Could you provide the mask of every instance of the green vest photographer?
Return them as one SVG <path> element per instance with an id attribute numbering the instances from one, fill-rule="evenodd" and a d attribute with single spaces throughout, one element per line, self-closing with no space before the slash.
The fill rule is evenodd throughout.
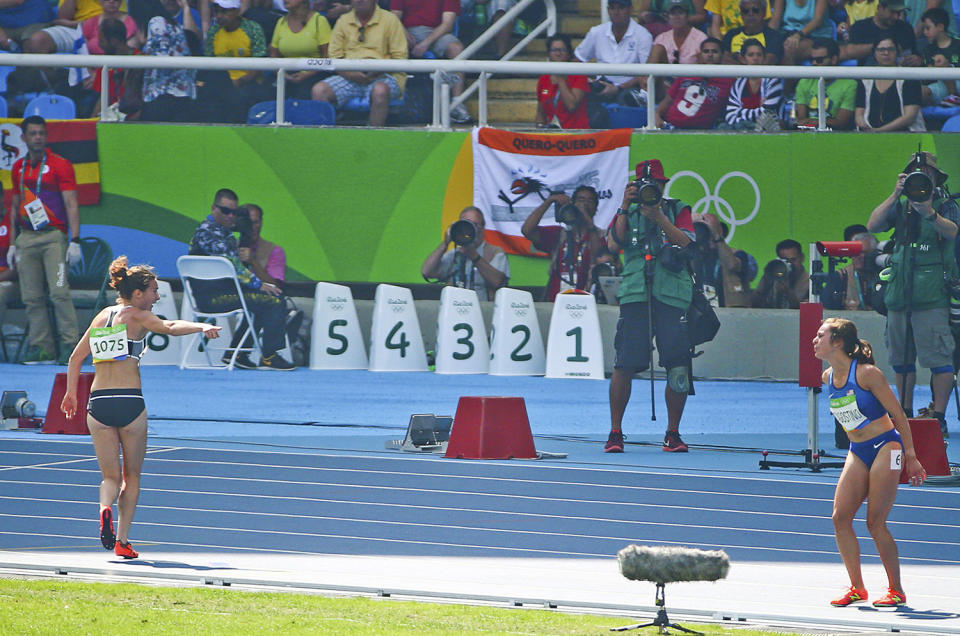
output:
<path id="1" fill-rule="evenodd" d="M 939 420 L 945 438 L 948 434 L 944 415 L 954 379 L 953 356 L 955 345 L 949 322 L 950 289 L 958 280 L 958 271 L 954 253 L 954 240 L 957 235 L 960 212 L 944 187 L 947 175 L 937 167 L 937 157 L 930 152 L 917 152 L 898 176 L 895 189 L 871 214 L 867 227 L 870 232 L 884 232 L 893 228 L 894 247 L 888 267 L 880 276 L 887 281 L 883 298 L 887 308 L 887 340 L 901 404 L 908 416 L 912 416 L 917 363 L 931 371 L 931 387 L 933 394 L 933 416 Z"/>
<path id="2" fill-rule="evenodd" d="M 622 418 L 631 393 L 633 375 L 652 366 L 652 337 L 656 337 L 660 366 L 667 370 L 666 400 L 668 415 L 668 424 L 662 449 L 669 452 L 685 452 L 689 449 L 679 436 L 679 424 L 690 388 L 690 348 L 685 316 L 693 295 L 693 282 L 688 261 L 691 252 L 685 249 L 695 238 L 690 205 L 661 196 L 668 181 L 659 160 L 652 159 L 636 164 L 636 180 L 627 185 L 620 208 L 608 235 L 608 247 L 612 253 L 624 252 L 623 279 L 619 290 L 620 312 L 614 344 L 616 355 L 610 389 L 611 430 L 604 452 L 623 452 Z"/>

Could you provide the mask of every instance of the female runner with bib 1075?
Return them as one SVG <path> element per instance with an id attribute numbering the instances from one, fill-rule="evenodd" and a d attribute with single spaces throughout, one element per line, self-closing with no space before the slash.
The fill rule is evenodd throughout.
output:
<path id="1" fill-rule="evenodd" d="M 847 432 L 850 440 L 850 447 L 834 496 L 833 519 L 836 541 L 851 584 L 844 594 L 830 603 L 840 607 L 867 600 L 868 596 L 862 577 L 859 544 L 852 525 L 855 514 L 865 498 L 867 502 L 866 524 L 873 538 L 888 579 L 888 592 L 872 604 L 877 607 L 894 607 L 907 603 L 901 583 L 897 546 L 885 523 L 895 499 L 903 466 L 912 485 L 920 485 L 927 476 L 915 453 L 908 420 L 882 372 L 875 366 L 871 346 L 859 338 L 854 322 L 838 318 L 828 318 L 822 323 L 813 342 L 815 356 L 831 365 L 822 375 L 822 381 L 829 384 L 830 410 Z"/>
<path id="2" fill-rule="evenodd" d="M 147 434 L 147 415 L 141 391 L 139 364 L 146 347 L 147 332 L 176 336 L 202 332 L 208 338 L 218 338 L 220 327 L 204 323 L 175 320 L 162 320 L 150 311 L 159 298 L 156 274 L 146 265 L 129 266 L 125 255 L 112 262 L 110 269 L 110 286 L 118 291 L 118 304 L 100 311 L 76 346 L 69 360 L 66 391 L 60 408 L 68 418 L 76 414 L 78 379 L 84 359 L 92 353 L 95 372 L 88 408 L 87 423 L 103 478 L 99 491 L 100 513 L 100 537 L 105 550 L 113 549 L 116 555 L 128 559 L 138 558 L 138 554 L 129 543 L 129 531 L 139 495 L 141 469 L 145 453 Z M 118 500 L 118 528 L 114 535 L 112 506 Z M 122 463 L 118 454 L 122 448 Z"/>

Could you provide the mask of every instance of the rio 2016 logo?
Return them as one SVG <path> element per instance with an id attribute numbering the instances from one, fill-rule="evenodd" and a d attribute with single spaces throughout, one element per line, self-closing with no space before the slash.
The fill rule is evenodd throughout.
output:
<path id="1" fill-rule="evenodd" d="M 712 191 L 703 177 L 695 172 L 686 170 L 677 172 L 672 176 L 665 189 L 664 195 L 669 196 L 671 189 L 685 177 L 692 178 L 698 182 L 702 188 L 703 194 L 692 206 L 693 213 L 714 213 L 725 223 L 729 226 L 730 230 L 726 238 L 728 242 L 733 238 L 737 226 L 745 225 L 754 219 L 758 214 L 761 203 L 761 196 L 759 187 L 755 180 L 747 173 L 739 171 L 729 172 L 720 177 Z M 740 219 L 732 204 L 721 195 L 721 190 L 725 183 L 732 179 L 743 179 L 753 191 L 754 195 L 753 208 Z"/>

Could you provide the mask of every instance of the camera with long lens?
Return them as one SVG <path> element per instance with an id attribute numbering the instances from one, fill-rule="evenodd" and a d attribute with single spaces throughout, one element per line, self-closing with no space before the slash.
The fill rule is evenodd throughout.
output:
<path id="1" fill-rule="evenodd" d="M 478 234 L 478 227 L 470 221 L 465 219 L 462 219 L 457 221 L 450 226 L 450 239 L 458 246 L 464 246 L 473 242 L 476 238 Z"/>
<path id="2" fill-rule="evenodd" d="M 926 174 L 919 169 L 907 175 L 903 183 L 903 193 L 911 202 L 920 202 L 930 200 L 933 194 L 934 186 L 933 180 Z"/>
<path id="3" fill-rule="evenodd" d="M 778 279 L 789 278 L 793 272 L 793 268 L 792 264 L 789 260 L 781 258 L 771 260 L 767 263 L 764 269 L 764 275 Z"/>
<path id="4" fill-rule="evenodd" d="M 637 188 L 638 201 L 642 205 L 646 205 L 650 206 L 655 205 L 661 201 L 663 197 L 663 191 L 659 183 L 654 179 L 647 177 L 643 177 L 633 181 L 631 185 Z"/>
<path id="5" fill-rule="evenodd" d="M 878 272 L 891 265 L 892 255 L 895 244 L 893 239 L 888 239 L 879 242 L 876 249 L 865 255 L 864 262 L 864 270 L 874 272 Z"/>
<path id="6" fill-rule="evenodd" d="M 245 206 L 240 206 L 234 211 L 235 223 L 233 230 L 239 234 L 239 247 L 243 247 L 247 248 L 252 246 L 253 242 L 253 233 L 252 220 L 250 216 L 249 211 Z"/>

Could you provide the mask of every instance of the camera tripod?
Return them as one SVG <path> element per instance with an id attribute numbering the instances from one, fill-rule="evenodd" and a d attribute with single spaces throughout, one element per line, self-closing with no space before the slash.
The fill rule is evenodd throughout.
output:
<path id="1" fill-rule="evenodd" d="M 658 607 L 656 618 L 651 622 L 642 624 L 637 624 L 613 628 L 609 631 L 625 631 L 653 626 L 658 627 L 658 634 L 670 634 L 666 629 L 671 628 L 685 633 L 694 634 L 703 634 L 671 622 L 668 617 L 665 606 L 665 583 L 657 582 L 656 587 L 655 605 Z"/>

